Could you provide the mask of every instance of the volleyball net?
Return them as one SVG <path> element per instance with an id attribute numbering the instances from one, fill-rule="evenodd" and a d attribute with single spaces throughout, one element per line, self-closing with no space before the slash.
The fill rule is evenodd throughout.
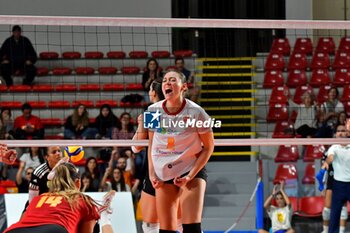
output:
<path id="1" fill-rule="evenodd" d="M 232 155 L 239 160 L 258 160 L 259 169 L 249 168 L 254 174 L 254 182 L 234 181 L 239 185 L 229 184 L 233 191 L 240 189 L 250 194 L 254 189 L 256 178 L 260 176 L 265 183 L 265 196 L 272 188 L 280 161 L 294 165 L 285 167 L 288 171 L 299 172 L 288 184 L 290 194 L 299 197 L 307 194 L 318 195 L 314 185 L 309 187 L 302 183 L 308 167 L 317 164 L 327 146 L 336 143 L 347 143 L 347 139 L 313 138 L 305 140 L 297 130 L 301 122 L 312 126 L 316 129 L 326 126 L 329 138 L 335 131 L 334 126 L 343 119 L 337 119 L 327 122 L 319 111 L 321 105 L 328 100 L 331 88 L 336 87 L 339 92 L 337 98 L 344 107 L 332 109 L 340 116 L 340 112 L 350 113 L 350 40 L 347 36 L 350 25 L 347 21 L 260 20 L 176 19 L 146 18 L 62 17 L 31 16 L 0 16 L 0 41 L 10 36 L 13 25 L 21 25 L 22 34 L 30 39 L 39 56 L 37 74 L 33 86 L 21 86 L 21 73 L 14 76 L 15 86 L 8 88 L 1 84 L 0 106 L 11 108 L 13 118 L 21 115 L 21 105 L 27 101 L 33 106 L 33 114 L 40 117 L 45 127 L 45 139 L 63 139 L 64 122 L 78 104 L 84 104 L 88 109 L 91 127 L 103 104 L 109 104 L 117 117 L 126 112 L 131 114 L 132 122 L 136 127 L 138 117 L 149 103 L 142 81 L 148 59 L 155 58 L 163 72 L 170 68 L 176 68 L 175 58 L 183 57 L 186 69 L 195 73 L 187 98 L 193 97 L 207 112 L 211 117 L 221 121 L 221 127 L 214 128 L 215 148 L 212 160 L 232 160 Z M 29 141 L 11 140 L 6 142 L 10 147 L 57 146 L 80 145 L 86 147 L 88 154 L 99 158 L 101 149 L 117 146 L 147 145 L 147 141 L 102 140 L 35 140 Z M 305 93 L 309 93 L 316 102 L 310 110 L 314 114 L 302 114 L 302 108 L 291 103 L 303 104 Z M 255 219 L 255 212 L 248 212 L 246 226 L 251 226 L 251 219 Z M 249 202 L 249 196 L 247 200 L 231 202 L 244 210 L 243 201 Z M 264 196 L 258 188 L 260 208 Z M 242 217 L 237 213 L 235 219 Z"/>

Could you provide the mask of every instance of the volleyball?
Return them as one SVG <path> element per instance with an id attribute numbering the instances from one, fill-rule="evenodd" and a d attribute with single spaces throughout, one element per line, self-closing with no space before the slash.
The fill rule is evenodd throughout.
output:
<path id="1" fill-rule="evenodd" d="M 73 163 L 76 162 L 80 161 L 84 156 L 84 150 L 82 146 L 66 146 L 64 149 L 64 155 L 65 157 L 69 157 L 70 159 Z"/>

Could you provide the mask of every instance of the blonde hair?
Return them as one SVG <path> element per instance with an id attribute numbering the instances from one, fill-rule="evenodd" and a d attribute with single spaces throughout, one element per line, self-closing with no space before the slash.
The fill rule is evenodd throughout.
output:
<path id="1" fill-rule="evenodd" d="M 78 206 L 80 197 L 90 208 L 89 209 L 101 206 L 97 203 L 90 197 L 81 193 L 75 183 L 77 179 L 80 179 L 79 170 L 71 163 L 63 163 L 55 168 L 55 174 L 50 183 L 49 188 L 50 195 L 59 195 L 64 197 L 69 204 L 72 209 Z"/>

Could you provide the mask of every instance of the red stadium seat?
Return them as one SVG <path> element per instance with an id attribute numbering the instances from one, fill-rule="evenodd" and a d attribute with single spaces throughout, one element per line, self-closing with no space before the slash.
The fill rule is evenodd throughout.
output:
<path id="1" fill-rule="evenodd" d="M 132 58 L 136 59 L 141 58 L 146 58 L 148 57 L 148 53 L 145 51 L 133 51 L 129 52 L 129 57 Z"/>
<path id="2" fill-rule="evenodd" d="M 287 179 L 298 179 L 298 173 L 295 165 L 293 164 L 279 164 L 276 171 L 275 176 L 273 183 L 276 184 L 281 183 L 279 182 L 284 181 Z"/>
<path id="3" fill-rule="evenodd" d="M 111 106 L 109 107 L 118 107 L 118 102 L 114 100 L 99 100 L 97 101 L 96 102 L 96 107 L 100 108 L 102 105 L 107 104 Z"/>
<path id="4" fill-rule="evenodd" d="M 315 52 L 317 53 L 319 52 L 323 52 L 329 54 L 334 54 L 335 52 L 335 45 L 334 41 L 332 37 L 320 37 L 317 44 Z"/>
<path id="5" fill-rule="evenodd" d="M 272 46 L 270 50 L 270 52 L 275 52 L 280 53 L 285 56 L 289 56 L 290 54 L 290 46 L 288 38 L 275 38 L 273 41 Z"/>
<path id="6" fill-rule="evenodd" d="M 45 139 L 50 140 L 60 140 L 64 139 L 64 136 L 62 135 L 45 135 Z"/>
<path id="7" fill-rule="evenodd" d="M 100 85 L 98 84 L 82 84 L 79 86 L 79 90 L 82 91 L 100 91 Z"/>
<path id="8" fill-rule="evenodd" d="M 176 57 L 192 57 L 193 53 L 193 51 L 191 50 L 177 50 L 173 52 L 173 55 Z"/>
<path id="9" fill-rule="evenodd" d="M 270 105 L 272 103 L 286 103 L 288 102 L 289 88 L 286 86 L 280 86 L 278 87 L 274 87 L 272 90 L 271 95 L 269 101 Z"/>
<path id="10" fill-rule="evenodd" d="M 8 179 L 9 180 L 2 180 L 0 181 L 0 185 L 1 193 L 16 193 L 18 192 L 18 188 L 17 187 L 16 182 Z M 11 166 L 15 166 L 18 167 L 16 162 Z"/>
<path id="11" fill-rule="evenodd" d="M 102 91 L 123 91 L 125 89 L 124 84 L 104 84 L 102 89 L 104 90 Z"/>
<path id="12" fill-rule="evenodd" d="M 299 158 L 299 154 L 298 147 L 294 145 L 290 146 L 288 146 L 280 145 L 277 154 L 275 158 L 275 162 L 296 162 Z"/>
<path id="13" fill-rule="evenodd" d="M 56 52 L 41 52 L 39 55 L 40 59 L 47 60 L 53 59 L 57 59 L 59 56 L 60 55 Z"/>
<path id="14" fill-rule="evenodd" d="M 44 126 L 57 127 L 61 127 L 63 123 L 62 120 L 63 119 L 57 118 L 41 118 L 41 122 Z"/>
<path id="15" fill-rule="evenodd" d="M 72 102 L 72 107 L 76 107 L 80 105 L 81 104 L 88 108 L 90 108 L 94 107 L 93 101 L 89 100 L 77 100 Z"/>
<path id="16" fill-rule="evenodd" d="M 308 84 L 307 83 L 307 78 L 306 71 L 304 70 L 290 70 L 288 73 L 287 81 L 286 85 L 289 87 L 296 87 L 300 86 Z"/>
<path id="17" fill-rule="evenodd" d="M 46 108 L 47 106 L 45 101 L 28 101 L 28 102 L 32 107 L 33 108 Z"/>
<path id="18" fill-rule="evenodd" d="M 319 87 L 324 85 L 328 85 L 331 83 L 331 79 L 328 70 L 324 69 L 316 69 L 312 71 L 312 73 L 311 78 L 309 84 L 313 87 Z"/>
<path id="19" fill-rule="evenodd" d="M 285 66 L 285 61 L 284 63 L 283 55 L 278 53 L 270 53 L 267 58 L 265 65 L 265 70 L 283 70 Z"/>
<path id="20" fill-rule="evenodd" d="M 143 87 L 141 83 L 128 83 L 130 84 L 126 84 L 126 90 L 143 90 Z"/>
<path id="21" fill-rule="evenodd" d="M 54 68 L 52 71 L 53 75 L 70 75 L 72 71 L 70 68 L 66 67 L 56 67 L 58 68 Z"/>
<path id="22" fill-rule="evenodd" d="M 98 68 L 98 70 L 99 74 L 104 75 L 112 75 L 117 73 L 117 68 L 113 67 L 102 67 Z"/>
<path id="23" fill-rule="evenodd" d="M 350 101 L 350 85 L 345 85 L 343 89 L 343 94 L 341 98 L 342 103 L 343 102 L 348 101 Z"/>
<path id="24" fill-rule="evenodd" d="M 13 85 L 15 86 L 10 86 L 9 89 L 10 91 L 15 92 L 27 92 L 31 91 L 31 86 L 27 85 Z"/>
<path id="25" fill-rule="evenodd" d="M 7 86 L 5 85 L 0 85 L 0 92 L 7 92 L 8 90 Z"/>
<path id="26" fill-rule="evenodd" d="M 73 92 L 77 91 L 77 86 L 73 84 L 60 84 L 62 85 L 57 85 L 55 88 L 56 91 L 67 92 Z"/>
<path id="27" fill-rule="evenodd" d="M 280 121 L 276 122 L 274 130 L 272 137 L 273 138 L 294 138 L 294 123 L 290 121 Z"/>
<path id="28" fill-rule="evenodd" d="M 63 58 L 66 59 L 77 59 L 81 58 L 81 54 L 80 52 L 70 51 L 68 52 L 64 52 L 62 55 Z"/>
<path id="29" fill-rule="evenodd" d="M 337 87 L 342 87 L 342 86 L 350 84 L 350 68 L 342 68 L 340 69 L 336 69 L 334 77 L 332 84 Z"/>
<path id="30" fill-rule="evenodd" d="M 289 120 L 290 122 L 294 124 L 296 120 L 298 113 L 296 110 L 293 110 L 290 115 Z"/>
<path id="31" fill-rule="evenodd" d="M 314 196 L 312 197 L 303 197 L 299 198 L 299 211 L 297 214 L 297 215 L 305 217 L 318 217 L 322 216 L 322 213 L 324 205 L 324 197 L 320 196 Z"/>
<path id="32" fill-rule="evenodd" d="M 0 101 L 0 107 L 3 108 L 10 108 L 12 109 L 17 108 L 21 108 L 22 104 L 20 101 Z"/>
<path id="33" fill-rule="evenodd" d="M 309 85 L 305 85 L 307 86 L 300 86 L 296 88 L 293 100 L 295 103 L 300 104 L 302 103 L 302 98 L 301 98 L 305 92 L 309 92 L 310 94 L 314 96 L 314 92 L 312 87 Z"/>
<path id="34" fill-rule="evenodd" d="M 313 54 L 312 53 L 313 48 L 311 39 L 309 38 L 298 38 L 295 43 L 294 50 L 293 52 L 296 53 L 303 53 L 309 55 Z"/>
<path id="35" fill-rule="evenodd" d="M 79 67 L 75 68 L 75 70 L 76 74 L 81 75 L 89 75 L 94 74 L 94 68 L 90 67 Z"/>
<path id="36" fill-rule="evenodd" d="M 107 57 L 111 59 L 124 59 L 126 56 L 125 52 L 121 51 L 111 51 L 107 53 Z"/>
<path id="37" fill-rule="evenodd" d="M 166 58 L 170 57 L 170 52 L 168 51 L 153 51 L 151 54 L 152 57 L 155 58 Z"/>
<path id="38" fill-rule="evenodd" d="M 102 56 L 104 56 L 102 52 L 96 51 L 88 51 L 87 53 L 86 51 L 84 55 L 86 59 L 100 59 L 104 57 Z"/>
<path id="39" fill-rule="evenodd" d="M 48 102 L 48 107 L 51 108 L 70 108 L 70 103 L 67 101 L 57 100 L 59 101 L 52 101 Z"/>
<path id="40" fill-rule="evenodd" d="M 328 53 L 322 52 L 315 52 L 315 54 L 313 56 L 311 64 L 311 69 L 328 69 L 330 66 L 330 58 Z"/>
<path id="41" fill-rule="evenodd" d="M 338 51 L 345 52 L 350 52 L 350 37 L 342 37 L 339 45 Z"/>
<path id="42" fill-rule="evenodd" d="M 131 66 L 129 67 L 122 67 L 121 70 L 123 74 L 139 74 L 140 72 L 140 68 L 138 67 Z"/>
<path id="43" fill-rule="evenodd" d="M 284 121 L 288 120 L 288 111 L 287 106 L 286 104 L 276 103 L 270 105 L 267 117 L 267 121 L 269 122 L 280 121 Z"/>
<path id="44" fill-rule="evenodd" d="M 325 147 L 322 145 L 307 145 L 306 148 L 303 159 L 304 162 L 312 162 L 316 159 L 320 159 L 322 158 L 325 151 Z"/>
<path id="45" fill-rule="evenodd" d="M 40 76 L 44 76 L 48 75 L 49 71 L 49 69 L 45 67 L 38 67 L 37 70 L 37 74 L 35 75 Z"/>
<path id="46" fill-rule="evenodd" d="M 271 88 L 277 86 L 282 86 L 284 82 L 283 74 L 281 70 L 268 70 L 270 71 L 266 71 L 265 73 L 263 85 L 264 88 Z"/>
<path id="47" fill-rule="evenodd" d="M 54 89 L 55 88 L 51 85 L 47 84 L 37 84 L 33 86 L 32 89 L 35 92 L 52 92 Z"/>
<path id="48" fill-rule="evenodd" d="M 346 52 L 338 51 L 335 57 L 333 65 L 333 69 L 344 68 L 349 68 L 350 66 L 350 51 Z"/>
<path id="49" fill-rule="evenodd" d="M 306 54 L 302 53 L 293 53 L 290 57 L 288 65 L 288 70 L 292 70 L 296 69 L 300 70 L 304 70 L 308 67 L 308 63 Z"/>
<path id="50" fill-rule="evenodd" d="M 305 169 L 304 175 L 302 179 L 302 183 L 305 184 L 315 184 L 315 165 L 314 163 L 311 163 L 307 164 L 307 165 Z"/>
<path id="51" fill-rule="evenodd" d="M 329 85 L 324 85 L 326 86 L 321 86 L 319 89 L 319 91 L 317 97 L 317 103 L 320 104 L 321 104 L 327 100 L 329 96 L 328 93 L 331 88 L 331 86 Z"/>

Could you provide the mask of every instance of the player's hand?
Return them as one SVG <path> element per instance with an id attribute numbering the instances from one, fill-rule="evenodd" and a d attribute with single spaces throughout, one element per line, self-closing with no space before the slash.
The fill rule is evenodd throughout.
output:
<path id="1" fill-rule="evenodd" d="M 150 173 L 149 177 L 153 187 L 156 189 L 161 187 L 163 184 L 163 182 L 155 175 L 151 175 L 151 173 Z"/>
<path id="2" fill-rule="evenodd" d="M 174 180 L 174 184 L 179 187 L 186 185 L 191 179 L 189 176 L 186 176 L 182 177 L 176 177 Z"/>
<path id="3" fill-rule="evenodd" d="M 17 154 L 16 150 L 11 149 L 10 151 L 5 144 L 0 144 L 0 161 L 6 164 L 12 165 L 16 160 L 17 156 Z"/>
<path id="4" fill-rule="evenodd" d="M 70 162 L 69 161 L 69 157 L 62 157 L 64 158 L 60 159 L 54 167 L 49 173 L 47 178 L 48 180 L 52 180 L 54 178 L 55 174 L 55 169 L 60 165 L 64 163 Z"/>

